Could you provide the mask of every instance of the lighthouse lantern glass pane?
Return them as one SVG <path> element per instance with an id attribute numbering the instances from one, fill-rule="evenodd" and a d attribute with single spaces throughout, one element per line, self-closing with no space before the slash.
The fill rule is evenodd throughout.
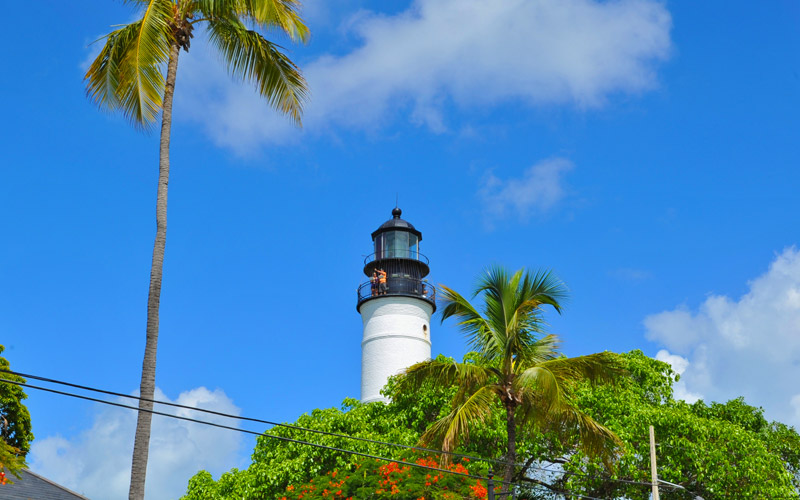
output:
<path id="1" fill-rule="evenodd" d="M 377 236 L 374 241 L 376 258 L 400 258 L 413 259 L 417 260 L 419 257 L 419 238 L 415 234 L 404 231 L 388 231 Z"/>
<path id="2" fill-rule="evenodd" d="M 393 247 L 393 257 L 402 258 L 408 258 L 409 248 L 409 244 L 408 239 L 409 233 L 402 231 L 393 232 L 394 236 Z"/>
<path id="3" fill-rule="evenodd" d="M 395 257 L 394 251 L 395 237 L 395 232 L 388 232 L 383 235 L 384 238 L 385 258 L 390 258 Z"/>
<path id="4" fill-rule="evenodd" d="M 409 243 L 409 254 L 410 252 L 409 258 L 417 260 L 418 258 L 418 237 L 414 234 L 408 233 Z"/>

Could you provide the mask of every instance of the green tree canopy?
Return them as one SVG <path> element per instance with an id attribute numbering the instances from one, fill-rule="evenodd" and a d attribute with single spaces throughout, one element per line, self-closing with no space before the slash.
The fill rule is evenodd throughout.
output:
<path id="1" fill-rule="evenodd" d="M 650 491 L 649 483 L 648 425 L 655 425 L 660 478 L 681 485 L 685 490 L 665 488 L 663 498 L 687 498 L 700 494 L 705 500 L 756 498 L 798 498 L 800 459 L 800 437 L 794 428 L 764 419 L 762 410 L 737 399 L 724 403 L 687 403 L 674 400 L 672 388 L 677 376 L 667 364 L 645 356 L 640 350 L 616 356 L 627 374 L 616 387 L 596 386 L 586 383 L 574 388 L 575 403 L 589 415 L 598 416 L 625 444 L 612 472 L 608 472 L 600 459 L 590 459 L 580 452 L 576 436 L 568 439 L 553 433 L 529 432 L 519 434 L 518 462 L 530 466 L 518 481 L 517 498 L 560 499 L 565 491 L 601 498 L 648 499 Z M 361 461 L 346 454 L 259 437 L 250 467 L 225 473 L 216 481 L 206 472 L 200 472 L 190 481 L 185 500 L 218 499 L 279 499 L 290 485 L 297 487 L 336 470 L 348 470 Z M 431 422 L 451 412 L 450 401 L 458 388 L 424 384 L 414 395 L 397 391 L 397 381 L 390 381 L 383 393 L 393 398 L 390 403 L 361 404 L 355 400 L 346 399 L 341 409 L 316 410 L 299 418 L 293 425 L 413 446 Z M 468 439 L 454 451 L 491 459 L 503 455 L 506 446 L 505 416 L 497 412 L 471 431 Z M 406 450 L 285 428 L 272 428 L 268 433 L 399 459 Z M 476 353 L 466 355 L 464 363 L 476 359 Z"/>
<path id="2" fill-rule="evenodd" d="M 191 480 L 185 500 L 214 499 L 272 499 L 280 497 L 289 485 L 300 485 L 334 470 L 351 467 L 358 460 L 351 454 L 326 450 L 296 443 L 289 443 L 262 436 L 258 438 L 250 466 L 243 470 L 234 469 L 222 475 L 217 482 L 207 473 L 198 474 Z M 346 399 L 340 408 L 318 409 L 303 415 L 290 425 L 300 428 L 346 435 L 364 439 L 414 446 L 430 421 L 436 418 L 446 405 L 450 390 L 441 390 L 429 384 L 416 396 L 398 396 L 389 404 L 380 403 L 362 404 L 356 399 Z M 399 458 L 405 449 L 329 435 L 324 435 L 288 427 L 273 427 L 268 434 L 374 455 Z"/>
<path id="3" fill-rule="evenodd" d="M 3 468 L 18 476 L 18 472 L 26 466 L 25 458 L 30 448 L 30 443 L 34 437 L 31 430 L 31 421 L 29 412 L 22 402 L 27 397 L 21 386 L 3 382 L 0 386 L 0 473 Z M 24 383 L 26 379 L 10 373 L 0 372 L 0 378 Z M 0 356 L 0 370 L 10 370 L 10 364 L 4 357 Z M 0 354 L 5 350 L 4 346 L 0 345 Z M 4 475 L 0 480 L 0 482 L 4 481 Z"/>
<path id="4" fill-rule="evenodd" d="M 604 422 L 619 435 L 624 443 L 624 451 L 617 463 L 611 478 L 596 464 L 575 453 L 560 460 L 563 469 L 580 475 L 563 475 L 551 486 L 575 491 L 590 496 L 613 498 L 647 499 L 649 494 L 637 485 L 614 481 L 619 478 L 644 482 L 650 481 L 648 431 L 650 425 L 654 425 L 657 444 L 657 459 L 659 478 L 682 486 L 685 490 L 675 489 L 672 494 L 689 498 L 696 494 L 706 499 L 779 498 L 797 498 L 800 485 L 800 437 L 794 429 L 780 423 L 766 421 L 762 410 L 746 404 L 742 398 L 708 405 L 702 401 L 691 404 L 673 399 L 672 385 L 678 378 L 668 364 L 645 356 L 641 351 L 633 351 L 621 357 L 630 376 L 623 379 L 619 388 L 583 386 L 577 402 L 588 414 L 602 416 Z"/>

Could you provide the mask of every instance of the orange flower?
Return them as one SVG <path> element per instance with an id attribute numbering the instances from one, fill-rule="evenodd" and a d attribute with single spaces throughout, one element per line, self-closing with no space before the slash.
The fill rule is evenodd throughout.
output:
<path id="1" fill-rule="evenodd" d="M 461 464 L 456 464 L 454 470 L 456 472 L 464 474 L 469 474 L 468 470 Z"/>
<path id="2" fill-rule="evenodd" d="M 470 487 L 473 491 L 477 498 L 482 499 L 486 499 L 488 494 L 487 488 L 483 486 L 479 479 L 474 486 Z"/>

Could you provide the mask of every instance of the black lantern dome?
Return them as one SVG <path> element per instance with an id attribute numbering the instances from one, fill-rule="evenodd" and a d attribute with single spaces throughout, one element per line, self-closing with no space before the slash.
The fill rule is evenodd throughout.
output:
<path id="1" fill-rule="evenodd" d="M 392 211 L 392 219 L 390 219 L 381 225 L 377 230 L 372 233 L 373 242 L 377 235 L 389 231 L 395 230 L 406 231 L 415 235 L 420 241 L 422 238 L 422 233 L 416 230 L 412 224 L 404 220 L 400 217 L 402 214 L 402 210 L 396 207 Z"/>
<path id="2" fill-rule="evenodd" d="M 401 218 L 402 210 L 396 206 L 392 211 L 392 217 L 371 234 L 373 242 L 373 253 L 365 259 L 363 272 L 370 279 L 375 272 L 382 270 L 386 273 L 387 288 L 384 293 L 374 289 L 370 281 L 359 286 L 358 307 L 366 300 L 387 295 L 401 295 L 421 298 L 434 304 L 435 288 L 423 280 L 430 272 L 428 259 L 420 251 L 420 244 L 423 234 L 407 221 Z"/>

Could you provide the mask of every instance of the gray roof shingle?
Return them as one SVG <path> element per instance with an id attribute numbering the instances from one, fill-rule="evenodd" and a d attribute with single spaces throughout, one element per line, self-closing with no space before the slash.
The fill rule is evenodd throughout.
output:
<path id="1" fill-rule="evenodd" d="M 13 484 L 0 485 L 0 499 L 5 500 L 89 500 L 89 499 L 62 486 L 50 480 L 28 470 L 23 470 L 21 473 L 21 478 L 17 478 L 12 475 L 7 473 L 10 480 L 14 482 Z"/>

